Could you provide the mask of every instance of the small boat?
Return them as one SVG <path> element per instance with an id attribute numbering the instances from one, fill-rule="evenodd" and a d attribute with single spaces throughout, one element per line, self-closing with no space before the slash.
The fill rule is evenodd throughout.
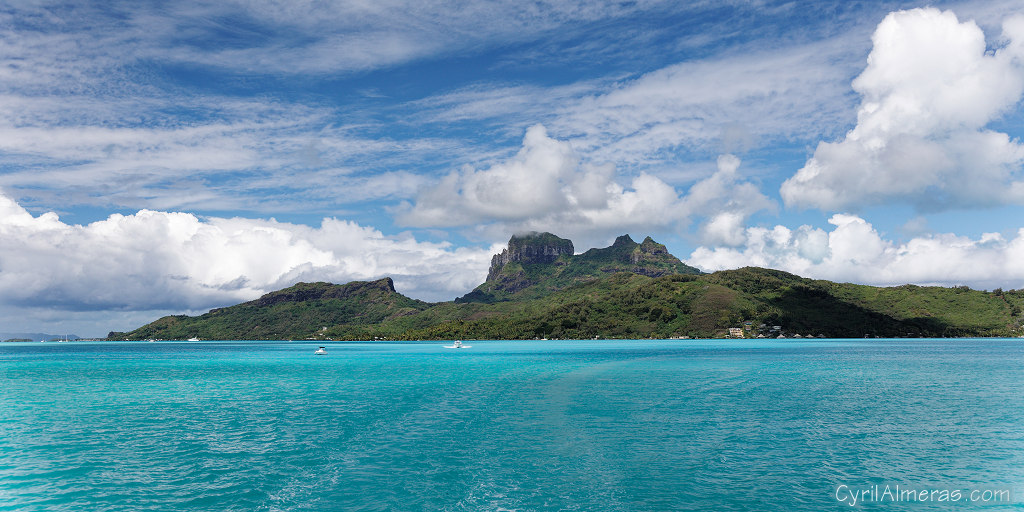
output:
<path id="1" fill-rule="evenodd" d="M 470 348 L 471 348 L 471 346 L 462 344 L 461 340 L 457 340 L 452 343 L 454 344 L 449 346 L 445 346 L 445 348 L 453 349 Z"/>
<path id="2" fill-rule="evenodd" d="M 193 337 L 191 338 L 190 338 L 186 341 L 193 342 L 197 342 L 201 340 L 197 337 Z"/>
<path id="3" fill-rule="evenodd" d="M 321 346 L 313 353 L 316 355 L 326 355 L 327 353 L 325 347 Z"/>

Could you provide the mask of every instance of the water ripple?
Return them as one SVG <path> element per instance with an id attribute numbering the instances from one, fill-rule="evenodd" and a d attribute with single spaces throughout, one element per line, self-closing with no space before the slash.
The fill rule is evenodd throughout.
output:
<path id="1" fill-rule="evenodd" d="M 0 511 L 214 510 L 219 511 L 550 510 L 842 510 L 833 493 L 838 485 L 902 484 L 1024 489 L 1024 381 L 1024 349 L 1017 341 L 959 341 L 913 342 L 571 342 L 536 344 L 474 342 L 474 349 L 453 354 L 436 344 L 332 346 L 329 357 L 314 358 L 306 344 L 74 344 L 68 349 L 0 348 L 0 498 Z M 925 504 L 886 504 L 886 510 L 934 510 Z"/>

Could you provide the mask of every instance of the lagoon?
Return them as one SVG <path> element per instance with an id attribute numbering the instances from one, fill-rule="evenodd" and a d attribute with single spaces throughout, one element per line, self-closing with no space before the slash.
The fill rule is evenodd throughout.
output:
<path id="1" fill-rule="evenodd" d="M 236 510 L 240 511 L 409 510 L 790 510 L 1021 510 L 1024 498 L 1024 339 L 738 340 L 474 341 L 470 349 L 446 350 L 443 342 L 393 343 L 338 343 L 306 342 L 8 343 L 0 346 L 0 511 Z M 326 356 L 312 355 L 320 344 L 328 347 Z"/>

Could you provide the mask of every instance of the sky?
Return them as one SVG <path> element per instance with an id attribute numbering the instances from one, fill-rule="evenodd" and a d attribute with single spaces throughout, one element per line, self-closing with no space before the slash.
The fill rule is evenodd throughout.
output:
<path id="1" fill-rule="evenodd" d="M 166 314 L 192 314 L 241 302 L 301 281 L 349 282 L 391 276 L 401 294 L 429 301 L 452 300 L 483 282 L 492 256 L 516 233 L 546 230 L 573 241 L 577 252 L 609 245 L 617 235 L 651 236 L 684 261 L 706 271 L 756 265 L 821 279 L 885 286 L 904 284 L 1024 289 L 1024 6 L 1017 0 L 938 2 L 618 1 L 291 1 L 63 2 L 24 0 L 0 3 L 0 332 L 51 332 L 95 336 L 135 328 Z"/>

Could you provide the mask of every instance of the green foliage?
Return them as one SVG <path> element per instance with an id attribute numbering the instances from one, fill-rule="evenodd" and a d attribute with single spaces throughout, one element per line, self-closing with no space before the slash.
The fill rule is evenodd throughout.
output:
<path id="1" fill-rule="evenodd" d="M 507 284 L 521 280 L 529 284 L 513 292 L 494 293 L 482 286 L 473 292 L 491 299 L 430 304 L 397 294 L 390 279 L 345 284 L 302 283 L 255 300 L 195 317 L 167 316 L 129 333 L 111 333 L 110 339 L 349 339 L 475 339 L 724 337 L 728 328 L 748 324 L 747 336 L 779 334 L 770 327 L 781 326 L 781 333 L 831 337 L 896 336 L 973 336 L 1020 335 L 1024 292 L 1012 290 L 989 293 L 962 287 L 953 288 L 906 286 L 883 288 L 806 279 L 780 271 L 750 268 L 699 275 L 690 273 L 653 277 L 616 264 L 617 258 L 636 259 L 635 250 L 642 245 L 620 237 L 612 247 L 570 258 L 562 256 L 550 264 L 506 264 L 497 277 Z"/>
<path id="2" fill-rule="evenodd" d="M 196 337 L 203 339 L 323 339 L 329 330 L 339 325 L 374 326 L 388 319 L 417 313 L 429 307 L 427 303 L 410 299 L 395 292 L 390 278 L 372 282 L 354 282 L 343 286 L 326 283 L 301 283 L 289 288 L 268 294 L 256 300 L 226 308 L 215 309 L 198 317 L 168 316 L 117 338 L 123 339 L 185 339 Z M 365 328 L 358 333 L 364 337 L 376 332 L 376 328 Z"/>

